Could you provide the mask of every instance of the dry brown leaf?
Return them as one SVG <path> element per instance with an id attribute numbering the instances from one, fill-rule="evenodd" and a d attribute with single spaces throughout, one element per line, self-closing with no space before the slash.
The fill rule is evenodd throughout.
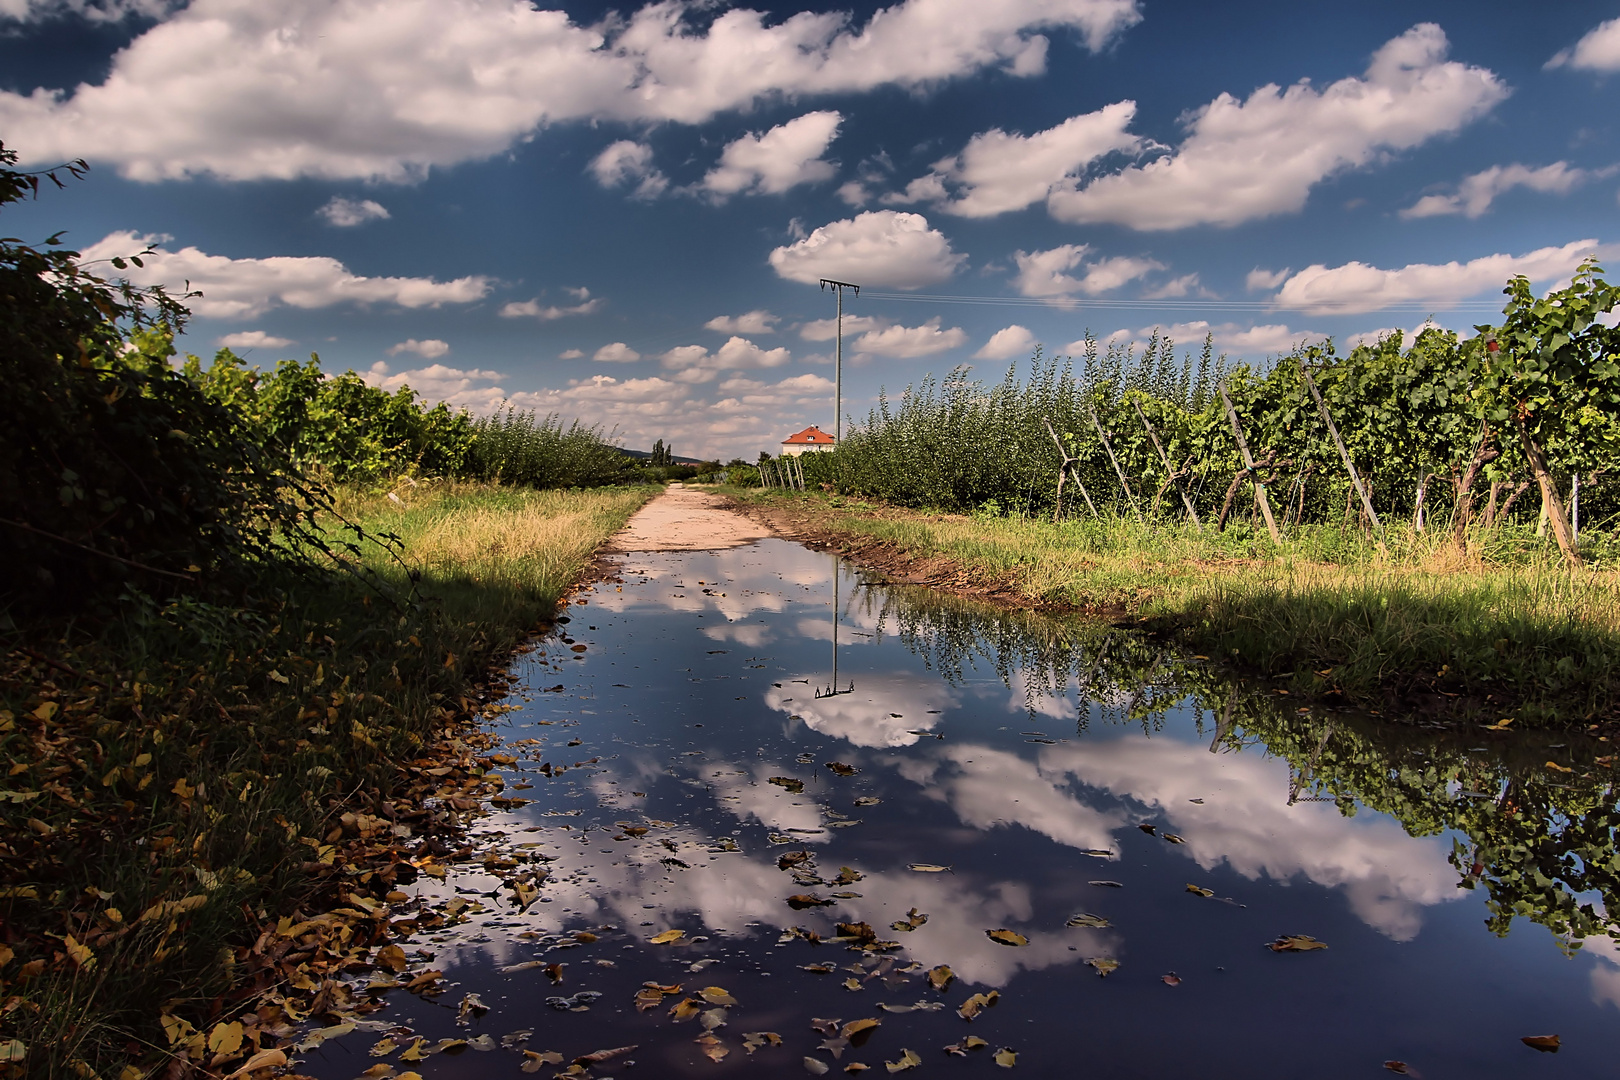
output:
<path id="1" fill-rule="evenodd" d="M 1120 967 L 1118 960 L 1106 957 L 1094 957 L 1086 960 L 1086 964 L 1092 967 L 1101 977 L 1105 977 Z"/>
<path id="2" fill-rule="evenodd" d="M 929 971 L 927 977 L 930 984 L 938 991 L 946 990 L 955 977 L 953 970 L 947 965 L 939 965 Z"/>
<path id="3" fill-rule="evenodd" d="M 1016 1065 L 1017 1055 L 1014 1051 L 1006 1048 L 1002 1048 L 997 1050 L 994 1056 L 994 1060 L 998 1066 L 1010 1069 Z"/>
<path id="4" fill-rule="evenodd" d="M 1280 937 L 1273 942 L 1267 943 L 1266 947 L 1274 952 L 1303 952 L 1328 949 L 1326 944 L 1308 935 L 1291 935 Z"/>
<path id="5" fill-rule="evenodd" d="M 804 1068 L 809 1072 L 815 1075 L 823 1075 L 830 1071 L 830 1066 L 824 1062 L 814 1057 L 807 1056 L 803 1058 Z"/>
<path id="6" fill-rule="evenodd" d="M 660 933 L 649 939 L 650 943 L 655 944 L 668 944 L 679 940 L 685 936 L 685 930 L 671 929 Z"/>
<path id="7" fill-rule="evenodd" d="M 717 986 L 710 986 L 702 989 L 699 994 L 705 1001 L 711 1004 L 726 1006 L 737 1006 L 737 1000 L 725 990 Z"/>
<path id="8" fill-rule="evenodd" d="M 579 1056 L 574 1059 L 574 1064 L 587 1066 L 602 1063 L 628 1054 L 637 1049 L 637 1045 L 629 1045 L 610 1049 L 597 1051 L 590 1054 Z"/>
<path id="9" fill-rule="evenodd" d="M 1541 1052 L 1556 1053 L 1560 1047 L 1560 1037 L 1556 1034 L 1552 1035 L 1529 1036 L 1521 1037 L 1521 1042 Z"/>
<path id="10" fill-rule="evenodd" d="M 839 1033 L 842 1038 L 853 1040 L 855 1036 L 878 1027 L 881 1022 L 873 1018 L 863 1018 L 844 1024 Z"/>
<path id="11" fill-rule="evenodd" d="M 1009 929 L 1002 928 L 994 930 L 986 930 L 985 935 L 992 940 L 1003 945 L 1015 947 L 1028 945 L 1028 938 Z"/>

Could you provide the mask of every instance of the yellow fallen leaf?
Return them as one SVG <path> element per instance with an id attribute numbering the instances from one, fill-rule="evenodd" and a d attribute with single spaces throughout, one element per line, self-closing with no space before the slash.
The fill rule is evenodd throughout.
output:
<path id="1" fill-rule="evenodd" d="M 188 784 L 184 778 L 179 778 L 175 782 L 170 791 L 183 799 L 189 799 L 193 797 L 196 789 L 193 785 Z"/>
<path id="2" fill-rule="evenodd" d="M 207 1044 L 209 1051 L 217 1055 L 229 1056 L 235 1054 L 241 1047 L 243 1040 L 243 1025 L 239 1022 L 220 1022 L 209 1032 Z"/>
<path id="3" fill-rule="evenodd" d="M 1266 947 L 1275 952 L 1300 952 L 1327 949 L 1327 944 L 1307 935 L 1291 935 L 1280 937 L 1273 942 L 1267 943 Z"/>
<path id="4" fill-rule="evenodd" d="M 927 977 L 929 982 L 935 990 L 944 991 L 956 977 L 953 971 L 948 965 L 939 965 L 929 971 Z"/>
<path id="5" fill-rule="evenodd" d="M 986 930 L 985 935 L 992 940 L 1003 945 L 1016 947 L 1028 945 L 1028 938 L 1011 930 L 1003 928 L 994 930 Z"/>
<path id="6" fill-rule="evenodd" d="M 248 1059 L 243 1065 L 228 1076 L 225 1080 L 233 1080 L 237 1077 L 241 1077 L 262 1069 L 286 1065 L 288 1061 L 286 1054 L 280 1049 L 266 1049 L 258 1052 Z"/>
<path id="7" fill-rule="evenodd" d="M 924 863 L 913 863 L 908 865 L 908 869 L 916 872 L 935 873 L 951 871 L 951 867 L 934 864 Z"/>
<path id="8" fill-rule="evenodd" d="M 78 968 L 87 970 L 95 965 L 96 959 L 91 949 L 78 941 L 73 935 L 68 935 L 63 939 L 66 950 Z"/>
<path id="9" fill-rule="evenodd" d="M 0 1063 L 14 1063 L 23 1061 L 27 1055 L 26 1044 L 14 1038 L 0 1043 Z"/>
<path id="10" fill-rule="evenodd" d="M 1186 891 L 1202 897 L 1211 897 L 1214 895 L 1213 890 L 1201 887 L 1195 884 L 1189 883 L 1186 886 Z"/>
<path id="11" fill-rule="evenodd" d="M 922 1060 L 920 1056 L 910 1049 L 903 1049 L 900 1059 L 895 1062 L 885 1062 L 886 1069 L 890 1074 L 912 1069 L 921 1064 Z"/>
<path id="12" fill-rule="evenodd" d="M 1120 967 L 1118 960 L 1106 957 L 1094 957 L 1084 961 L 1097 972 L 1099 976 L 1105 977 Z"/>
<path id="13" fill-rule="evenodd" d="M 880 1021 L 873 1018 L 864 1018 L 846 1023 L 839 1032 L 841 1038 L 850 1039 L 861 1033 L 880 1026 Z"/>
<path id="14" fill-rule="evenodd" d="M 1017 1054 L 1009 1049 L 1003 1048 L 995 1052 L 994 1059 L 997 1065 L 1004 1068 L 1011 1068 L 1015 1066 L 1017 1058 Z"/>
<path id="15" fill-rule="evenodd" d="M 708 1003 L 725 1006 L 735 1006 L 738 1001 L 722 988 L 715 986 L 709 986 L 700 991 L 700 996 Z"/>
<path id="16" fill-rule="evenodd" d="M 376 958 L 376 963 L 397 973 L 403 971 L 408 963 L 406 956 L 402 947 L 396 944 L 390 944 L 379 949 Z"/>
<path id="17" fill-rule="evenodd" d="M 650 943 L 657 944 L 668 944 L 679 940 L 685 936 L 685 930 L 671 929 L 660 933 L 649 939 Z"/>

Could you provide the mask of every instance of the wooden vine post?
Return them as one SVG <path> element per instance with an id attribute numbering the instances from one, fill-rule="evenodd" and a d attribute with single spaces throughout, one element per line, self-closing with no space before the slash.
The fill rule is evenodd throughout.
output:
<path id="1" fill-rule="evenodd" d="M 1141 524 L 1146 525 L 1145 519 L 1142 513 L 1125 475 L 1112 450 L 1110 441 L 1098 418 L 1094 409 L 1088 406 L 1088 413 L 1100 437 L 1102 444 L 1136 516 Z"/>
<path id="2" fill-rule="evenodd" d="M 1062 507 L 1061 500 L 1066 475 L 1070 470 L 1070 465 L 1080 459 L 1069 455 L 1048 419 L 1042 419 L 1060 454 L 1061 462 L 1055 499 L 1054 524 L 1058 522 Z M 1076 469 L 1073 474 L 1074 482 L 1079 489 L 1094 519 L 1101 518 Z"/>
<path id="3" fill-rule="evenodd" d="M 1278 527 L 1274 519 L 1265 484 L 1256 471 L 1255 463 L 1245 437 L 1239 418 L 1224 384 L 1218 385 L 1218 391 L 1230 421 L 1245 469 L 1249 472 L 1255 484 L 1260 508 L 1273 542 L 1280 546 L 1282 541 Z"/>
<path id="4" fill-rule="evenodd" d="M 1380 552 L 1387 555 L 1387 550 L 1383 537 L 1383 528 L 1366 490 L 1318 389 L 1308 370 L 1302 364 L 1300 369 L 1305 382 L 1335 443 L 1355 489 L 1374 527 L 1377 546 Z"/>
<path id="5" fill-rule="evenodd" d="M 1190 498 L 1181 483 L 1179 477 L 1158 438 L 1154 429 L 1141 408 L 1137 400 L 1133 398 L 1131 403 L 1149 436 L 1165 467 L 1170 480 L 1175 486 L 1189 515 L 1194 522 L 1198 531 L 1202 532 L 1202 523 Z"/>

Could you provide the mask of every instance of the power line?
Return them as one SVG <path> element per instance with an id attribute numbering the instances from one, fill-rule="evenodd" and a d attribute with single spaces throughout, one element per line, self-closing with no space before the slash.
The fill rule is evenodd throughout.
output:
<path id="1" fill-rule="evenodd" d="M 1100 299 L 1061 297 L 1038 298 L 881 292 L 868 290 L 865 295 L 871 299 L 907 302 L 952 304 L 968 306 L 999 306 L 1048 308 L 1066 311 L 1085 309 L 1110 309 L 1156 311 L 1172 311 L 1297 312 L 1309 314 L 1374 314 L 1380 312 L 1438 313 L 1443 312 L 1499 313 L 1500 302 L 1479 299 L 1444 302 L 1406 301 L 1365 308 L 1352 301 L 1343 301 L 1336 304 L 1318 303 L 1309 309 L 1280 307 L 1271 301 L 1244 301 L 1194 298 L 1180 299 Z M 1338 306 L 1339 312 L 1326 310 Z"/>

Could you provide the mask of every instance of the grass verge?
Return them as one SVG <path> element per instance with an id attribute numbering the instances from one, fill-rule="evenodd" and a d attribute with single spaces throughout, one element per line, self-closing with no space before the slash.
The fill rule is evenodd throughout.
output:
<path id="1" fill-rule="evenodd" d="M 407 600 L 397 604 L 348 582 L 269 581 L 235 607 L 127 596 L 116 612 L 95 625 L 30 626 L 7 633 L 0 673 L 0 749 L 9 768 L 0 795 L 0 1073 L 15 1076 L 182 1077 L 230 1072 L 260 1050 L 272 1057 L 290 1021 L 341 1009 L 335 974 L 372 940 L 386 940 L 390 891 L 445 854 L 459 824 L 456 800 L 485 786 L 472 721 L 509 654 L 547 621 L 598 545 L 657 489 L 540 492 L 453 485 L 410 488 L 392 498 L 348 493 L 340 502 L 351 520 L 404 538 L 403 563 L 368 545 L 362 557 Z"/>
<path id="2" fill-rule="evenodd" d="M 1535 538 L 1499 534 L 1465 556 L 1443 536 L 1394 531 L 1384 554 L 1355 530 L 1309 527 L 1279 548 L 1244 526 L 1219 533 L 1123 520 L 1051 522 L 1016 518 L 930 514 L 832 496 L 731 490 L 740 505 L 792 536 L 836 548 L 905 580 L 981 594 L 1008 604 L 1082 611 L 1171 638 L 1245 673 L 1283 679 L 1290 693 L 1335 697 L 1364 707 L 1464 718 L 1512 718 L 1520 725 L 1566 725 L 1620 720 L 1620 574 L 1612 570 L 1569 572 Z"/>

